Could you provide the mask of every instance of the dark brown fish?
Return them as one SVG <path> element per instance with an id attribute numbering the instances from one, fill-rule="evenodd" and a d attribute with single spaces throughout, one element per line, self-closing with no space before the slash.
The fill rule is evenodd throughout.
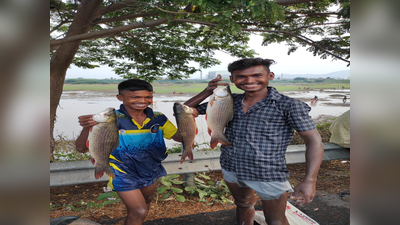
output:
<path id="1" fill-rule="evenodd" d="M 193 110 L 189 107 L 180 103 L 176 102 L 175 102 L 173 107 L 174 115 L 175 116 L 178 128 L 178 131 L 182 138 L 182 152 L 181 161 L 179 162 L 183 163 L 183 162 L 187 156 L 190 160 L 193 160 L 193 155 L 192 151 L 194 147 L 194 145 L 195 137 L 198 132 L 197 126 L 194 118 L 192 114 Z"/>
<path id="2" fill-rule="evenodd" d="M 89 150 L 91 157 L 92 163 L 95 164 L 95 178 L 98 179 L 103 176 L 104 172 L 115 179 L 115 175 L 109 163 L 109 156 L 112 151 L 116 149 L 119 145 L 119 139 L 117 117 L 116 112 L 114 108 L 108 108 L 94 115 L 93 116 L 93 120 L 99 123 L 91 128 L 88 139 L 87 146 Z"/>

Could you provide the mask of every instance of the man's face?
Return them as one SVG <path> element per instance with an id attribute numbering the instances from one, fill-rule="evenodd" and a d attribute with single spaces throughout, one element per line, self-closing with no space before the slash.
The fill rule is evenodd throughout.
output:
<path id="1" fill-rule="evenodd" d="M 125 108 L 129 108 L 135 110 L 142 110 L 146 109 L 149 105 L 153 103 L 153 93 L 149 91 L 145 90 L 141 90 L 139 91 L 125 91 L 120 94 L 122 95 L 117 95 L 118 100 L 122 101 Z"/>
<path id="2" fill-rule="evenodd" d="M 243 90 L 247 92 L 256 92 L 265 89 L 269 84 L 269 80 L 271 80 L 275 77 L 273 72 L 268 73 L 268 72 L 264 66 L 260 65 L 241 70 L 238 70 L 234 71 L 230 77 L 231 82 L 234 83 L 237 88 Z"/>

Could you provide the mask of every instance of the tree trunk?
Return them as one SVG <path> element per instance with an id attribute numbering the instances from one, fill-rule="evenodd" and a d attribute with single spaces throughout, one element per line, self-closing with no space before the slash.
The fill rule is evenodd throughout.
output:
<path id="1" fill-rule="evenodd" d="M 81 41 L 75 41 L 73 42 L 65 43 L 59 46 L 59 47 L 53 55 L 50 61 L 50 163 L 54 160 L 53 156 L 54 146 L 54 138 L 53 133 L 56 120 L 56 113 L 63 90 L 63 86 L 67 70 L 73 60 L 76 53 L 79 48 Z M 75 17 L 66 35 L 66 37 L 77 35 L 89 32 L 92 29 L 91 22 L 100 15 L 98 15 L 99 10 L 104 0 L 83 0 L 79 6 Z"/>

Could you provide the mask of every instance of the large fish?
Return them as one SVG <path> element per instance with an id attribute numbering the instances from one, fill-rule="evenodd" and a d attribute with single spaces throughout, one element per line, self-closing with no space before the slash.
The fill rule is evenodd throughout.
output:
<path id="1" fill-rule="evenodd" d="M 233 100 L 229 86 L 221 86 L 214 89 L 213 94 L 210 98 L 207 108 L 206 113 L 206 117 L 208 128 L 208 132 L 211 136 L 210 147 L 213 148 L 219 143 L 226 145 L 231 145 L 231 144 L 224 135 L 224 131 L 225 127 L 228 123 L 233 117 Z"/>
<path id="2" fill-rule="evenodd" d="M 194 110 L 187 106 L 177 102 L 175 102 L 173 107 L 174 115 L 175 116 L 178 128 L 178 131 L 182 138 L 182 152 L 181 161 L 179 162 L 183 163 L 183 162 L 187 156 L 190 160 L 193 160 L 193 155 L 192 151 L 194 147 L 194 143 L 196 134 L 198 134 L 198 131 L 196 123 L 194 118 L 192 114 Z"/>
<path id="3" fill-rule="evenodd" d="M 99 123 L 91 128 L 89 134 L 87 145 L 91 158 L 92 164 L 95 164 L 95 178 L 98 179 L 103 176 L 104 172 L 115 179 L 115 175 L 109 164 L 109 156 L 112 151 L 116 149 L 119 145 L 119 139 L 117 117 L 115 109 L 110 107 L 94 115 L 93 116 L 93 120 Z"/>

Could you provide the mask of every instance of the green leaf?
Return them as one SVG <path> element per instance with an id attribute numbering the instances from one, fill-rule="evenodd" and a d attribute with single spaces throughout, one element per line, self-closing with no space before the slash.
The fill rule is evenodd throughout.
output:
<path id="1" fill-rule="evenodd" d="M 181 195 L 176 195 L 175 198 L 180 202 L 185 202 L 185 197 Z"/>
<path id="2" fill-rule="evenodd" d="M 199 183 L 203 184 L 206 182 L 196 177 L 194 177 L 194 180 L 198 182 Z"/>
<path id="3" fill-rule="evenodd" d="M 219 196 L 216 194 L 210 194 L 210 197 L 215 198 Z"/>
<path id="4" fill-rule="evenodd" d="M 171 180 L 179 177 L 181 175 L 177 174 L 174 174 L 166 176 L 166 178 L 170 179 Z"/>
<path id="5" fill-rule="evenodd" d="M 162 199 L 167 199 L 171 194 L 171 192 L 169 192 L 165 193 L 162 197 Z"/>
<path id="6" fill-rule="evenodd" d="M 167 187 L 165 186 L 161 186 L 161 187 L 157 189 L 157 193 L 159 194 L 164 193 L 167 189 Z"/>
<path id="7" fill-rule="evenodd" d="M 160 182 L 164 185 L 168 187 L 172 186 L 172 183 L 168 181 L 164 180 L 163 180 Z"/>
<path id="8" fill-rule="evenodd" d="M 96 199 L 98 200 L 102 200 L 106 199 L 110 197 L 115 197 L 116 193 L 114 192 L 105 192 L 107 193 L 103 193 L 99 195 Z"/>
<path id="9" fill-rule="evenodd" d="M 185 181 L 171 180 L 172 183 L 177 184 L 183 184 L 184 182 Z"/>
<path id="10" fill-rule="evenodd" d="M 112 204 L 116 203 L 120 201 L 120 199 L 115 199 L 117 200 L 110 200 L 104 201 L 104 205 Z"/>
<path id="11" fill-rule="evenodd" d="M 201 199 L 205 196 L 208 195 L 205 191 L 199 190 L 198 189 L 199 194 L 199 198 Z"/>
<path id="12" fill-rule="evenodd" d="M 196 190 L 196 187 L 194 186 L 187 186 L 186 188 L 185 186 L 185 191 L 192 192 Z"/>
<path id="13" fill-rule="evenodd" d="M 173 191 L 175 193 L 181 193 L 184 191 L 182 189 L 172 187 L 170 188 L 172 192 Z"/>
<path id="14" fill-rule="evenodd" d="M 208 179 L 212 179 L 208 176 L 200 173 L 198 174 L 196 174 L 202 177 L 203 178 Z"/>

